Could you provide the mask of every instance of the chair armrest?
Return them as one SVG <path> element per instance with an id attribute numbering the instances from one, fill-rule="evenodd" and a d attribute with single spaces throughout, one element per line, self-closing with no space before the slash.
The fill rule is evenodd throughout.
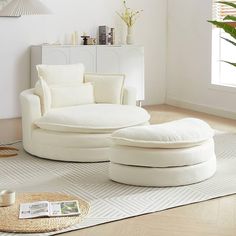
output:
<path id="1" fill-rule="evenodd" d="M 22 121 L 23 141 L 24 148 L 28 151 L 30 150 L 31 142 L 32 132 L 36 127 L 33 123 L 42 116 L 41 111 L 41 107 L 40 100 L 39 96 L 35 95 L 34 93 L 34 89 L 29 89 L 31 90 L 26 90 L 21 93 L 20 95 L 21 107 Z"/>
<path id="2" fill-rule="evenodd" d="M 137 96 L 136 89 L 132 87 L 125 87 L 123 91 L 123 105 L 129 105 L 136 106 L 136 98 Z"/>

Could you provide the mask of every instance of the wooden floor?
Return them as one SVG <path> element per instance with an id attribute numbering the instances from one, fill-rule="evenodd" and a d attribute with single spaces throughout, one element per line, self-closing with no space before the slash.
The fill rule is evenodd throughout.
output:
<path id="1" fill-rule="evenodd" d="M 199 203 L 155 213 L 103 225 L 64 234 L 68 236 L 72 235 L 87 236 L 236 236 L 236 195 L 225 197 L 201 203 Z M 224 131 L 231 132 L 236 132 L 236 120 L 232 120 L 187 110 L 165 105 L 161 105 L 157 106 L 145 107 L 150 113 L 152 118 L 150 123 L 161 123 L 186 117 L 193 117 L 200 118 L 208 122 L 213 128 Z M 21 128 L 19 119 L 14 119 L 12 120 L 0 120 L 0 143 L 21 139 Z"/>

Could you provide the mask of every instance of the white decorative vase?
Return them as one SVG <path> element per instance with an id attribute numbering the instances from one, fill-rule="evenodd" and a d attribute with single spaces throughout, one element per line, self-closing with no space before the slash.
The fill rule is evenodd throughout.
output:
<path id="1" fill-rule="evenodd" d="M 130 45 L 133 44 L 134 44 L 134 37 L 133 30 L 133 26 L 128 26 L 127 29 L 127 34 L 126 43 Z"/>

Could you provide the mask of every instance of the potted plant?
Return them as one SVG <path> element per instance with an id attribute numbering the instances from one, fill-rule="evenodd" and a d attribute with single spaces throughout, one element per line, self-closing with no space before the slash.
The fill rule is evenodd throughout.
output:
<path id="1" fill-rule="evenodd" d="M 128 44 L 132 44 L 134 43 L 133 32 L 133 27 L 137 19 L 142 11 L 143 10 L 136 11 L 138 10 L 133 10 L 127 6 L 126 0 L 123 0 L 123 4 L 124 10 L 122 13 L 117 12 L 117 13 L 120 17 L 125 23 L 127 26 L 127 34 L 126 43 Z"/>
<path id="2" fill-rule="evenodd" d="M 227 38 L 221 37 L 221 38 L 234 45 L 235 47 L 236 45 L 236 16 L 230 15 L 226 15 L 228 16 L 224 17 L 223 21 L 219 21 L 215 20 L 207 21 L 220 28 L 224 30 L 224 31 L 232 36 L 233 40 Z M 223 4 L 229 6 L 233 8 L 236 8 L 236 4 L 232 2 L 223 1 L 219 1 L 218 4 Z M 223 61 L 225 62 L 235 67 L 236 67 L 236 62 Z"/>

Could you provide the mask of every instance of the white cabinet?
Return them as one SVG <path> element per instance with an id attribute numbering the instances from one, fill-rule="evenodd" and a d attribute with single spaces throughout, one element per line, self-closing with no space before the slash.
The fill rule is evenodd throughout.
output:
<path id="1" fill-rule="evenodd" d="M 87 72 L 96 72 L 96 62 L 97 64 L 96 55 L 96 47 L 94 46 L 79 46 L 77 47 L 71 47 L 70 50 L 70 64 L 81 63 L 83 63 Z"/>
<path id="2" fill-rule="evenodd" d="M 67 47 L 51 47 L 50 49 L 47 47 L 42 47 L 42 61 L 44 64 L 55 65 L 62 64 L 62 65 L 71 63 L 70 62 L 70 53 Z"/>
<path id="3" fill-rule="evenodd" d="M 43 46 L 32 46 L 31 51 L 31 86 L 33 87 L 38 78 L 35 65 L 40 64 L 45 64 L 52 65 L 61 64 L 63 65 L 68 64 L 83 63 L 85 66 L 85 71 L 88 73 L 98 73 L 125 74 L 126 78 L 126 86 L 136 87 L 137 93 L 137 100 L 144 101 L 144 48 L 141 46 L 126 45 L 118 46 L 104 46 L 100 45 L 92 46 L 85 46 L 81 45 L 75 46 Z"/>

